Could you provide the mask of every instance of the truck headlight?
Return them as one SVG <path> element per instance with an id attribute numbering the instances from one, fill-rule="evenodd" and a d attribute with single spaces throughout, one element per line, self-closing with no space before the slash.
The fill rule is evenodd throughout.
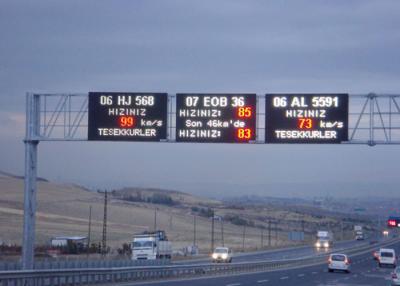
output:
<path id="1" fill-rule="evenodd" d="M 228 255 L 225 253 L 221 255 L 223 257 L 221 258 L 225 260 L 226 258 L 227 260 Z"/>
<path id="2" fill-rule="evenodd" d="M 321 248 L 321 244 L 318 242 L 314 245 L 319 248 L 320 246 Z"/>
<path id="3" fill-rule="evenodd" d="M 325 248 L 328 248 L 329 247 L 329 243 L 327 242 L 325 242 L 324 245 Z"/>
<path id="4" fill-rule="evenodd" d="M 213 259 L 217 259 L 218 255 L 215 253 L 213 253 L 212 256 Z"/>

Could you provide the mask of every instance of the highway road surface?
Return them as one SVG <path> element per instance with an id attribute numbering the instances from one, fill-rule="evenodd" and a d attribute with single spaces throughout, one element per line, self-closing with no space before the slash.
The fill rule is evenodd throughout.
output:
<path id="1" fill-rule="evenodd" d="M 350 257 L 352 261 L 352 266 L 351 273 L 338 272 L 330 273 L 327 270 L 327 264 L 322 264 L 314 266 L 299 267 L 291 269 L 279 270 L 268 272 L 264 272 L 223 276 L 198 278 L 179 280 L 172 280 L 160 282 L 132 283 L 124 284 L 128 285 L 171 286 L 226 286 L 275 285 L 283 286 L 288 285 L 313 286 L 311 285 L 321 286 L 325 285 L 334 286 L 343 286 L 390 285 L 390 275 L 393 268 L 379 268 L 376 261 L 372 260 L 372 252 Z M 400 243 L 395 244 L 387 247 L 394 248 L 396 253 L 400 253 Z"/>
<path id="2" fill-rule="evenodd" d="M 303 257 L 307 257 L 319 254 L 327 251 L 321 250 L 317 250 L 312 245 L 294 248 L 290 248 L 274 250 L 253 252 L 234 255 L 233 262 L 243 262 L 263 260 L 275 260 L 296 258 Z M 330 248 L 329 251 L 341 251 L 342 249 L 355 247 L 365 245 L 370 243 L 370 240 L 361 241 L 357 241 L 353 240 L 351 241 L 336 242 L 331 250 Z M 174 262 L 174 264 L 180 264 L 191 265 L 211 262 L 209 258 L 202 258 L 204 259 L 190 260 L 186 260 L 182 261 Z"/>

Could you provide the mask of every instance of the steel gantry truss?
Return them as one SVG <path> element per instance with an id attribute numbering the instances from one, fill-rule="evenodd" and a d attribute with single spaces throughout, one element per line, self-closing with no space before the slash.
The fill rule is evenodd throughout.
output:
<path id="1" fill-rule="evenodd" d="M 23 269 L 33 269 L 36 201 L 37 149 L 39 141 L 86 141 L 88 124 L 88 94 L 36 94 L 28 93 L 26 100 L 26 124 L 25 151 L 25 176 L 24 219 L 23 249 L 22 260 Z M 400 95 L 378 94 L 371 93 L 362 95 L 349 95 L 349 140 L 344 144 L 365 144 L 372 146 L 379 144 L 400 144 Z M 265 144 L 265 95 L 257 95 L 257 138 L 254 144 Z M 164 142 L 175 142 L 175 133 L 176 95 L 168 94 L 168 127 L 167 138 Z"/>
<path id="2" fill-rule="evenodd" d="M 26 140 L 41 141 L 87 141 L 88 94 L 27 94 L 27 135 Z M 400 95 L 379 95 L 372 93 L 364 95 L 349 95 L 349 141 L 345 142 L 347 144 L 367 144 L 371 146 L 378 144 L 400 144 Z M 265 95 L 257 95 L 257 140 L 253 143 L 264 144 L 265 112 Z M 175 142 L 175 109 L 176 95 L 172 94 L 168 96 L 168 133 L 167 140 L 162 142 Z"/>

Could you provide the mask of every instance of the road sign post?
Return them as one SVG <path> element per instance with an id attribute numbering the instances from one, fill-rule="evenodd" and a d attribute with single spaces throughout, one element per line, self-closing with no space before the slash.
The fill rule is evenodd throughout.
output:
<path id="1" fill-rule="evenodd" d="M 23 235 L 22 258 L 22 269 L 26 270 L 33 269 L 34 263 L 35 223 L 36 202 L 37 184 L 37 149 L 39 141 L 34 138 L 38 133 L 39 124 L 40 120 L 39 115 L 40 100 L 39 95 L 27 94 L 26 99 L 27 104 L 26 107 L 26 137 L 24 142 L 25 144 L 25 175 L 24 180 L 25 184 L 24 191 L 24 222 Z"/>

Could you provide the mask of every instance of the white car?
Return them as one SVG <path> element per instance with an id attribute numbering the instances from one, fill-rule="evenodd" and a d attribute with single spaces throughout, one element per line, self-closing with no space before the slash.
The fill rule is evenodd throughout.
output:
<path id="1" fill-rule="evenodd" d="M 379 257 L 378 261 L 379 263 L 379 267 L 381 267 L 384 265 L 389 265 L 393 267 L 396 267 L 397 261 L 396 254 L 394 250 L 395 249 L 389 249 L 381 248 L 379 251 Z"/>
<path id="2" fill-rule="evenodd" d="M 397 268 L 392 272 L 391 277 L 391 285 L 400 285 L 400 269 L 399 267 L 395 267 Z"/>
<path id="3" fill-rule="evenodd" d="M 328 270 L 329 272 L 333 272 L 334 270 L 338 270 L 347 272 L 348 273 L 350 272 L 350 268 L 351 262 L 349 258 L 346 254 L 330 254 L 328 261 Z"/>
<path id="4" fill-rule="evenodd" d="M 232 250 L 227 247 L 216 247 L 212 255 L 212 261 L 215 262 L 232 262 Z"/>

